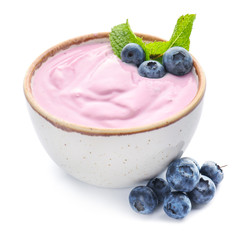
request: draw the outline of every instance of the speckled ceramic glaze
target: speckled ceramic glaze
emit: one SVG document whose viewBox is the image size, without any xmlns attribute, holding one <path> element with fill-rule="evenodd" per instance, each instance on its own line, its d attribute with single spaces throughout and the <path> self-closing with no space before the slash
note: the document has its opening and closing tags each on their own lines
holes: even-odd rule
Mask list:
<svg viewBox="0 0 246 240">
<path fill-rule="evenodd" d="M 29 112 L 35 128 L 42 144 L 52 159 L 69 174 L 80 180 L 94 185 L 106 187 L 126 187 L 135 185 L 144 180 L 150 179 L 163 171 L 170 161 L 179 156 L 181 156 L 191 139 L 194 133 L 200 118 L 205 88 L 205 77 L 203 71 L 194 57 L 194 66 L 198 76 L 199 84 L 198 91 L 194 99 L 187 107 L 177 114 L 165 120 L 150 125 L 126 129 L 99 129 L 82 126 L 66 122 L 51 115 L 39 106 L 33 97 L 32 92 L 32 77 L 36 70 L 50 57 L 62 50 L 84 42 L 96 39 L 108 38 L 108 33 L 97 33 L 75 38 L 59 44 L 48 50 L 35 60 L 27 72 L 24 83 L 24 90 L 28 105 Z M 149 35 L 137 34 L 146 41 L 163 40 Z"/>
</svg>

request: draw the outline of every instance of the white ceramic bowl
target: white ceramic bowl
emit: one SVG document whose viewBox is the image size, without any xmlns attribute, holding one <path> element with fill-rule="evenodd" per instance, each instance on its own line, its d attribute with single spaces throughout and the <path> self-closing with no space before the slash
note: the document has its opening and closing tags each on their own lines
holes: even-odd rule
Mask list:
<svg viewBox="0 0 246 240">
<path fill-rule="evenodd" d="M 70 123 L 57 118 L 41 108 L 35 100 L 32 94 L 32 77 L 36 70 L 50 57 L 60 51 L 81 43 L 95 39 L 108 38 L 109 33 L 97 33 L 83 36 L 66 41 L 55 46 L 45 52 L 34 61 L 27 73 L 24 82 L 24 92 L 28 103 L 28 107 L 32 121 L 42 144 L 52 159 L 69 174 L 80 180 L 94 185 L 106 187 L 127 187 L 136 185 L 140 182 L 151 178 L 161 173 L 173 158 L 181 156 L 191 139 L 194 133 L 200 118 L 205 90 L 205 76 L 195 57 L 194 59 L 194 67 L 198 76 L 199 86 L 198 91 L 194 99 L 187 107 L 177 114 L 165 120 L 149 125 L 126 129 L 100 129 L 87 127 Z M 136 34 L 147 41 L 164 40 L 157 37 L 143 34 Z"/>
</svg>

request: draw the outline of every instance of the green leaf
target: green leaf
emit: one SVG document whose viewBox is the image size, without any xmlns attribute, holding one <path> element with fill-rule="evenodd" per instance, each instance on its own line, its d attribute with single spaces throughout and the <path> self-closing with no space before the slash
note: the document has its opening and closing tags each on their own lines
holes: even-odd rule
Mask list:
<svg viewBox="0 0 246 240">
<path fill-rule="evenodd" d="M 142 39 L 142 38 L 136 36 L 131 29 L 127 19 L 126 23 L 121 24 L 114 27 L 113 27 L 109 36 L 110 42 L 114 53 L 120 58 L 121 58 L 121 52 L 124 46 L 128 44 L 129 43 L 134 43 L 138 44 L 142 47 L 145 52 L 146 56 L 146 60 L 149 60 L 149 55 L 145 44 Z"/>
<path fill-rule="evenodd" d="M 184 48 L 188 51 L 189 51 L 190 41 L 190 36 L 192 29 L 193 23 L 197 15 L 193 14 L 188 14 L 184 16 L 181 16 L 178 20 L 176 24 L 172 35 L 169 41 L 165 42 L 153 42 L 146 44 L 146 48 L 149 53 L 150 57 L 151 58 L 160 61 L 162 55 L 170 48 L 175 46 L 179 46 Z"/>
<path fill-rule="evenodd" d="M 194 19 L 195 21 L 196 15 L 194 14 L 186 14 L 185 16 L 181 16 L 178 20 L 175 27 L 172 35 L 170 41 L 169 39 L 170 44 L 169 48 L 176 46 L 179 46 L 184 48 L 188 51 L 189 51 L 190 41 L 190 35 L 192 30 Z"/>
<path fill-rule="evenodd" d="M 160 55 L 168 49 L 170 44 L 169 42 L 164 42 L 154 41 L 156 42 L 151 42 L 146 44 L 146 48 L 149 53 L 150 56 L 152 57 Z"/>
<path fill-rule="evenodd" d="M 131 29 L 128 20 L 123 24 L 118 25 L 112 28 L 112 30 L 109 36 L 112 48 L 115 54 L 120 58 L 121 52 L 124 46 L 130 43 L 137 43 L 142 47 L 145 52 L 146 56 L 146 60 L 153 59 L 161 62 L 161 58 L 164 53 L 170 48 L 175 46 L 179 46 L 184 48 L 189 52 L 190 40 L 190 35 L 192 30 L 194 19 L 195 21 L 196 15 L 194 14 L 187 14 L 182 16 L 178 19 L 176 24 L 172 35 L 169 41 L 165 42 L 156 41 L 152 42 L 146 44 L 141 38 L 136 36 Z"/>
</svg>

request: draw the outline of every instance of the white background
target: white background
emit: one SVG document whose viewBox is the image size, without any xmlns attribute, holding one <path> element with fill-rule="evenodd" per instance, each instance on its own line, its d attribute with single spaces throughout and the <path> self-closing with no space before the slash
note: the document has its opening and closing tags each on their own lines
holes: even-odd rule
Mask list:
<svg viewBox="0 0 246 240">
<path fill-rule="evenodd" d="M 0 142 L 0 239 L 6 240 L 13 239 L 166 239 L 221 239 L 226 238 L 245 239 L 245 218 L 246 213 L 245 202 L 245 182 L 246 161 L 244 152 L 246 147 L 245 132 L 246 60 L 246 18 L 244 2 L 239 0 L 229 1 L 167 1 L 163 0 L 147 1 L 106 1 L 82 1 L 61 1 L 45 1 L 12 0 L 0 2 L 0 79 L 1 83 L 0 94 L 1 123 Z M 188 13 L 197 13 L 191 37 L 190 52 L 198 59 L 206 74 L 207 80 L 207 88 L 203 112 L 199 126 L 189 146 L 184 155 L 197 159 L 201 164 L 207 160 L 212 160 L 228 167 L 224 168 L 225 177 L 212 201 L 202 208 L 193 210 L 186 218 L 180 221 L 167 217 L 161 208 L 149 216 L 134 213 L 128 203 L 128 195 L 131 189 L 106 189 L 94 187 L 78 181 L 64 173 L 48 156 L 39 142 L 29 118 L 22 88 L 25 72 L 33 60 L 46 49 L 64 40 L 85 34 L 110 30 L 113 26 L 124 22 L 128 18 L 133 31 L 147 33 L 168 39 L 171 35 L 178 16 Z"/>
</svg>

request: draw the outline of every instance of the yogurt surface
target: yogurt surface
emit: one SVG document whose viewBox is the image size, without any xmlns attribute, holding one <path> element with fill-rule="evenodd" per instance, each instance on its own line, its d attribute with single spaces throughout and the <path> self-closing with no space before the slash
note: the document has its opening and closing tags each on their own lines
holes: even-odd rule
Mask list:
<svg viewBox="0 0 246 240">
<path fill-rule="evenodd" d="M 128 128 L 150 124 L 163 120 L 177 113 L 187 106 L 195 96 L 197 92 L 198 86 L 197 76 L 192 72 L 180 77 L 168 73 L 163 78 L 153 79 L 142 77 L 138 74 L 137 67 L 123 62 L 114 54 L 109 42 L 94 42 L 76 46 L 58 53 L 46 61 L 42 65 L 35 73 L 32 80 L 32 92 L 35 99 L 42 108 L 51 114 L 59 118 L 69 122 L 89 127 L 104 128 Z"/>
</svg>

